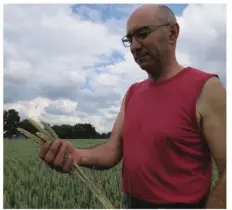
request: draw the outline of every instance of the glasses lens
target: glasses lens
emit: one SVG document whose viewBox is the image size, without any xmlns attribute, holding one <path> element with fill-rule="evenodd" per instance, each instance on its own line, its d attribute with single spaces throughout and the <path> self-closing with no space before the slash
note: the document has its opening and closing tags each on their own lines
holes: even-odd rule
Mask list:
<svg viewBox="0 0 232 210">
<path fill-rule="evenodd" d="M 146 39 L 149 34 L 151 31 L 149 30 L 142 30 L 137 32 L 133 35 L 137 38 L 135 39 L 140 39 L 141 40 Z"/>
<path fill-rule="evenodd" d="M 129 38 L 128 37 L 124 37 L 122 40 L 123 44 L 125 47 L 129 47 L 131 44 L 131 42 Z"/>
</svg>

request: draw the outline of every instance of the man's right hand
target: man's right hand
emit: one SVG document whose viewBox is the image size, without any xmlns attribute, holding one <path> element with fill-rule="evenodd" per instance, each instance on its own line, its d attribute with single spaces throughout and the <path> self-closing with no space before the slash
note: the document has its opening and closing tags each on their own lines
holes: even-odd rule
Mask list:
<svg viewBox="0 0 232 210">
<path fill-rule="evenodd" d="M 66 173 L 68 173 L 72 171 L 74 164 L 78 164 L 79 163 L 81 158 L 79 153 L 77 149 L 69 142 L 65 140 L 54 140 L 56 141 L 51 141 L 44 144 L 43 145 L 40 151 L 39 156 L 49 167 L 54 169 L 59 172 Z M 69 155 L 65 159 L 65 154 Z"/>
</svg>

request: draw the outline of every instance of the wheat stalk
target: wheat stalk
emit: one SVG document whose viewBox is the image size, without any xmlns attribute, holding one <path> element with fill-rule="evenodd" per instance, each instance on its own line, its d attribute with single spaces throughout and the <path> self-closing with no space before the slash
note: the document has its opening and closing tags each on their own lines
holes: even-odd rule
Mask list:
<svg viewBox="0 0 232 210">
<path fill-rule="evenodd" d="M 41 121 L 41 123 L 44 127 L 45 130 L 49 133 L 52 138 L 57 139 L 59 138 L 55 132 L 48 124 L 43 121 Z"/>
<path fill-rule="evenodd" d="M 41 123 L 44 127 L 44 129 L 39 126 L 34 120 L 30 119 L 28 121 L 40 132 L 38 132 L 34 135 L 27 131 L 21 128 L 17 128 L 17 130 L 25 136 L 33 140 L 33 141 L 41 146 L 46 142 L 49 141 L 53 141 L 59 138 L 52 128 L 46 123 L 42 121 Z M 77 175 L 79 178 L 79 179 L 83 181 L 91 191 L 99 200 L 105 208 L 110 209 L 114 209 L 113 205 L 111 203 L 107 197 L 99 190 L 89 178 L 83 171 L 80 166 L 79 166 L 76 164 L 74 164 L 74 169 L 72 173 L 73 175 Z M 66 153 L 64 158 L 68 158 L 68 154 Z"/>
</svg>

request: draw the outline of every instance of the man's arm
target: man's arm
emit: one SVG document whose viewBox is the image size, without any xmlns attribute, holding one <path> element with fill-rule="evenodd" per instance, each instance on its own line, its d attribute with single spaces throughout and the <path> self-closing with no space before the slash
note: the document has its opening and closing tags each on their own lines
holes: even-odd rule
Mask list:
<svg viewBox="0 0 232 210">
<path fill-rule="evenodd" d="M 122 158 L 122 131 L 124 119 L 125 101 L 126 95 L 125 95 L 122 102 L 121 107 L 113 127 L 111 135 L 107 142 L 103 144 L 94 146 L 89 148 L 79 149 L 77 147 L 77 151 L 80 156 L 80 160 L 78 164 L 81 166 L 90 168 L 101 169 L 108 169 L 114 167 Z"/>
<path fill-rule="evenodd" d="M 219 173 L 219 179 L 211 193 L 208 200 L 206 207 L 211 209 L 220 208 L 226 208 L 226 91 L 224 87 L 217 77 L 213 77 L 208 80 L 204 86 L 201 96 L 198 103 L 198 109 L 202 118 L 203 133 L 210 149 L 214 160 L 218 169 Z"/>
</svg>

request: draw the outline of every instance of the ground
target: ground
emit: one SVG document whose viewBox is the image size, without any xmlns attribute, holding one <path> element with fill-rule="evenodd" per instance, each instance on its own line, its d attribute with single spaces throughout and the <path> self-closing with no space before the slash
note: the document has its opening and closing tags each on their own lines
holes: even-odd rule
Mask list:
<svg viewBox="0 0 232 210">
<path fill-rule="evenodd" d="M 38 157 L 39 147 L 30 140 L 4 140 L 4 208 L 27 208 L 34 209 L 43 208 L 47 209 L 50 208 L 55 209 L 62 208 L 62 209 L 66 208 L 70 209 L 75 208 L 104 208 L 98 200 L 78 178 L 67 175 L 60 174 L 47 167 Z M 85 172 L 109 199 L 115 208 L 122 208 L 122 197 L 120 183 L 120 164 L 116 167 L 107 171 L 96 171 L 88 169 L 84 169 Z M 85 146 L 103 142 L 105 140 L 72 140 L 72 143 L 78 146 Z M 212 186 L 217 179 L 217 173 L 214 169 L 213 180 Z"/>
</svg>

